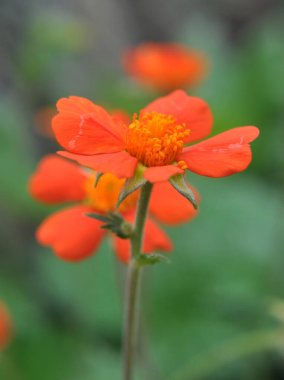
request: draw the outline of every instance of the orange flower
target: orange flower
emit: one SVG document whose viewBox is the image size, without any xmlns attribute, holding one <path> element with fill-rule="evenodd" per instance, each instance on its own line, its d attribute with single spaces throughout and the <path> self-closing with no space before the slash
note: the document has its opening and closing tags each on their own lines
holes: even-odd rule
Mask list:
<svg viewBox="0 0 284 380">
<path fill-rule="evenodd" d="M 0 352 L 6 347 L 9 342 L 11 338 L 12 332 L 12 324 L 10 315 L 5 305 L 1 302 L 0 303 Z"/>
<path fill-rule="evenodd" d="M 202 55 L 181 45 L 170 43 L 144 43 L 130 50 L 124 55 L 123 63 L 126 71 L 142 84 L 150 85 L 155 88 L 162 91 L 169 91 L 178 88 L 190 87 L 199 82 L 204 75 L 206 70 L 207 62 Z"/>
<path fill-rule="evenodd" d="M 202 139 L 210 134 L 213 120 L 211 112 L 207 104 L 202 99 L 188 96 L 183 90 L 177 90 L 166 96 L 159 98 L 151 103 L 141 111 L 140 116 L 134 115 L 133 121 L 128 125 L 115 123 L 111 116 L 101 107 L 84 98 L 77 97 L 61 98 L 57 104 L 59 114 L 53 118 L 53 128 L 58 142 L 67 150 L 59 154 L 100 172 L 109 172 L 121 178 L 133 177 L 138 162 L 145 166 L 144 177 L 152 183 L 165 181 L 175 174 L 183 174 L 186 169 L 198 174 L 211 177 L 224 177 L 245 170 L 251 161 L 252 156 L 249 143 L 253 141 L 259 135 L 259 130 L 253 126 L 238 127 L 227 131 L 194 145 L 186 146 L 186 144 Z"/>
<path fill-rule="evenodd" d="M 44 136 L 50 138 L 54 138 L 54 134 L 51 125 L 52 118 L 56 115 L 56 109 L 48 106 L 46 106 L 38 109 L 35 115 L 35 124 L 36 130 L 42 134 Z"/>
<path fill-rule="evenodd" d="M 128 124 L 130 123 L 130 119 L 128 114 L 123 110 L 119 109 L 115 109 L 110 111 L 110 114 L 115 122 L 118 123 L 124 124 Z"/>
<path fill-rule="evenodd" d="M 125 180 L 118 178 L 111 174 L 106 174 L 101 177 L 98 184 L 94 188 L 94 173 L 84 171 L 78 166 L 55 155 L 48 155 L 41 161 L 29 184 L 29 188 L 31 195 L 40 201 L 51 204 L 55 204 L 63 202 L 79 202 L 75 205 L 70 206 L 49 216 L 39 227 L 36 233 L 36 237 L 40 244 L 52 247 L 56 255 L 65 260 L 81 260 L 91 255 L 98 247 L 106 232 L 101 226 L 101 222 L 86 215 L 91 212 L 104 214 L 115 210 L 118 197 Z M 154 186 L 149 208 L 151 216 L 167 224 L 175 224 L 187 221 L 197 214 L 192 205 L 167 183 L 162 183 Z M 148 253 L 158 250 L 170 251 L 172 247 L 171 242 L 167 236 L 156 224 L 150 216 L 146 222 L 143 252 Z M 134 218 L 137 196 L 137 191 L 126 198 L 119 207 L 120 212 L 126 220 L 132 222 Z M 130 253 L 129 240 L 113 236 L 113 242 L 116 253 L 119 259 L 125 262 L 129 261 Z"/>
</svg>

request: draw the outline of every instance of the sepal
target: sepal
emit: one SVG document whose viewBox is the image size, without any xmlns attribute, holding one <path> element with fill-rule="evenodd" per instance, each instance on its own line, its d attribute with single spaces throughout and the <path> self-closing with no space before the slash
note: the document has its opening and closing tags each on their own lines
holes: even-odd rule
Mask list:
<svg viewBox="0 0 284 380">
<path fill-rule="evenodd" d="M 182 195 L 192 204 L 195 209 L 199 208 L 198 207 L 198 204 L 195 196 L 192 190 L 190 189 L 185 180 L 184 174 L 176 174 L 169 179 L 170 184 Z"/>
<path fill-rule="evenodd" d="M 96 188 L 101 178 L 105 173 L 101 172 L 97 172 L 96 174 L 96 178 L 94 183 L 94 187 Z"/>
<path fill-rule="evenodd" d="M 119 196 L 116 206 L 116 208 L 118 208 L 120 204 L 124 201 L 126 197 L 146 184 L 147 180 L 144 177 L 144 173 L 145 167 L 142 165 L 138 165 L 133 177 L 126 179 L 126 180 L 122 189 Z"/>
<path fill-rule="evenodd" d="M 157 253 L 153 253 L 151 254 L 141 254 L 137 259 L 137 264 L 140 266 L 154 265 L 162 262 L 165 263 L 170 263 L 170 261 L 168 258 L 161 254 Z"/>
<path fill-rule="evenodd" d="M 119 213 L 115 212 L 111 212 L 105 215 L 94 213 L 90 213 L 86 214 L 87 216 L 98 220 L 104 223 L 101 227 L 101 228 L 109 230 L 115 234 L 119 237 L 125 239 L 129 238 L 132 234 L 132 225 L 127 222 L 124 219 Z"/>
</svg>

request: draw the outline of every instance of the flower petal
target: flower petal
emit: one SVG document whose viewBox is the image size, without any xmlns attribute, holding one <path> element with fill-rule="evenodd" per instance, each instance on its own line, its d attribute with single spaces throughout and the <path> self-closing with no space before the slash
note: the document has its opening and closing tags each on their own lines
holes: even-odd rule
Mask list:
<svg viewBox="0 0 284 380">
<path fill-rule="evenodd" d="M 150 213 L 156 217 L 160 221 L 167 224 L 172 225 L 188 221 L 195 217 L 198 212 L 193 207 L 191 203 L 167 182 L 162 182 L 154 185 L 149 206 Z M 192 186 L 188 185 L 194 193 L 197 199 L 200 200 L 200 196 L 197 192 Z"/>
<path fill-rule="evenodd" d="M 28 186 L 29 187 L 29 191 L 34 198 L 46 203 L 58 203 L 68 201 L 78 201 L 83 199 L 85 195 L 83 186 L 86 176 L 82 170 L 76 165 L 55 155 L 48 155 L 41 160 L 35 172 L 30 179 Z"/>
<path fill-rule="evenodd" d="M 251 161 L 251 150 L 249 144 L 252 141 L 256 139 L 259 134 L 258 128 L 251 126 L 235 128 L 215 136 L 201 143 L 185 148 L 179 157 L 179 159 L 185 161 L 189 170 L 204 176 L 215 177 L 221 177 L 228 176 L 241 171 L 245 170 Z"/>
<path fill-rule="evenodd" d="M 87 156 L 75 154 L 63 151 L 59 151 L 58 154 L 69 159 L 77 161 L 80 165 L 86 166 L 95 170 L 99 172 L 107 172 L 111 173 L 120 178 L 127 178 L 132 177 L 135 171 L 138 161 L 138 160 L 130 155 L 124 151 L 114 153 L 93 155 L 94 156 Z"/>
<path fill-rule="evenodd" d="M 103 108 L 96 105 L 87 99 L 73 96 L 66 98 L 62 98 L 57 103 L 58 115 L 53 118 L 52 125 L 55 135 L 60 145 L 70 152 L 89 155 L 94 154 L 116 152 L 123 150 L 125 145 L 124 140 L 125 128 L 124 124 L 116 123 L 108 113 Z"/>
<path fill-rule="evenodd" d="M 101 222 L 87 216 L 86 213 L 91 212 L 91 209 L 81 205 L 71 207 L 57 212 L 48 217 L 39 227 L 36 233 L 36 237 L 39 243 L 45 246 L 50 246 L 58 257 L 64 260 L 73 261 L 78 261 L 89 257 L 98 247 L 105 232 L 101 227 Z"/>
<path fill-rule="evenodd" d="M 143 246 L 143 253 L 151 253 L 155 251 L 164 251 L 168 252 L 172 250 L 172 245 L 171 241 L 164 231 L 158 227 L 156 223 L 155 223 L 149 218 L 148 218 L 145 225 L 144 243 Z"/>
<path fill-rule="evenodd" d="M 131 251 L 130 240 L 128 239 L 122 239 L 114 235 L 113 238 L 113 240 L 114 250 L 117 257 L 120 261 L 127 264 L 129 261 L 131 257 Z"/>
<path fill-rule="evenodd" d="M 172 176 L 176 174 L 181 174 L 185 171 L 176 166 L 172 165 L 167 165 L 165 166 L 159 166 L 147 168 L 146 169 L 144 173 L 144 177 L 150 182 L 153 183 L 166 181 Z"/>
<path fill-rule="evenodd" d="M 185 142 L 192 142 L 204 138 L 210 134 L 213 122 L 213 116 L 207 104 L 202 99 L 195 97 L 191 97 L 181 90 L 176 90 L 168 95 L 157 99 L 148 105 L 143 111 L 150 112 L 156 112 L 167 115 L 172 115 L 176 120 L 180 124 L 184 123 L 191 132 Z"/>
</svg>

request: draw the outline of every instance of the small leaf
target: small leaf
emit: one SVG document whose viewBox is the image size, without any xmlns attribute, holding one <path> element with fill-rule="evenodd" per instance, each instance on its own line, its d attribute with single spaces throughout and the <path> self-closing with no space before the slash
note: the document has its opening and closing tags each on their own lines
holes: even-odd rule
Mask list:
<svg viewBox="0 0 284 380">
<path fill-rule="evenodd" d="M 185 179 L 183 174 L 179 174 L 172 176 L 169 180 L 170 184 L 182 195 L 187 199 L 188 199 L 195 209 L 199 208 L 198 207 L 197 201 L 193 192 L 186 183 Z"/>
<path fill-rule="evenodd" d="M 111 212 L 105 215 L 95 213 L 91 213 L 85 214 L 90 217 L 98 220 L 104 223 L 101 227 L 101 228 L 109 230 L 114 233 L 119 237 L 125 239 L 130 237 L 132 233 L 132 225 L 127 222 L 124 219 L 119 213 L 111 213 Z"/>
<path fill-rule="evenodd" d="M 138 259 L 137 258 L 139 266 L 154 265 L 162 262 L 166 263 L 170 263 L 170 261 L 168 258 L 161 254 L 155 253 L 151 254 L 144 254 L 140 255 Z"/>
<path fill-rule="evenodd" d="M 93 213 L 87 213 L 86 215 L 89 217 L 96 219 L 103 222 L 107 223 L 109 222 L 109 218 L 108 215 L 105 215 Z"/>
<path fill-rule="evenodd" d="M 144 173 L 145 167 L 142 165 L 138 165 L 134 175 L 133 177 L 127 179 L 125 182 L 116 205 L 117 209 L 122 202 L 123 202 L 126 197 L 146 184 L 147 180 L 144 177 Z"/>
</svg>

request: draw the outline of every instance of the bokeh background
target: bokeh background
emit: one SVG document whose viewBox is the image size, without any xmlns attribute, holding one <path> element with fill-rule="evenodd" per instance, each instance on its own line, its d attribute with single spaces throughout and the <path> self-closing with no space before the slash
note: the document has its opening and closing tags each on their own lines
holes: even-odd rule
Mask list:
<svg viewBox="0 0 284 380">
<path fill-rule="evenodd" d="M 283 214 L 284 166 L 283 146 L 284 136 L 283 110 L 284 90 L 284 1 L 258 0 L 163 1 L 159 0 L 62 0 L 58 1 L 0 0 L 0 7 L 0 207 L 0 297 L 9 307 L 14 322 L 14 338 L 0 358 L 0 378 L 4 380 L 107 380 L 120 378 L 121 344 L 121 286 L 124 273 L 123 265 L 117 263 L 107 242 L 92 259 L 79 264 L 64 263 L 55 258 L 50 250 L 39 247 L 34 238 L 34 232 L 40 221 L 54 209 L 39 204 L 28 196 L 26 184 L 38 161 L 43 155 L 57 150 L 57 143 L 43 131 L 42 117 L 59 97 L 71 95 L 85 96 L 110 108 L 121 108 L 129 112 L 137 111 L 158 94 L 138 86 L 123 72 L 120 55 L 128 48 L 144 41 L 179 42 L 205 53 L 210 63 L 208 75 L 199 87 L 188 90 L 191 94 L 201 96 L 211 105 L 215 118 L 214 133 L 242 125 L 258 125 L 262 135 L 253 145 L 254 162 L 245 173 L 222 179 L 210 179 L 191 175 L 187 178 L 203 194 L 199 217 L 191 223 L 167 230 L 176 245 L 170 263 L 147 269 L 144 277 L 143 296 L 144 317 L 137 379 L 172 379 L 179 367 L 187 366 L 186 375 L 175 379 L 250 379 L 265 380 L 284 379 L 284 335 L 281 329 L 284 322 L 284 228 Z"/>
</svg>

